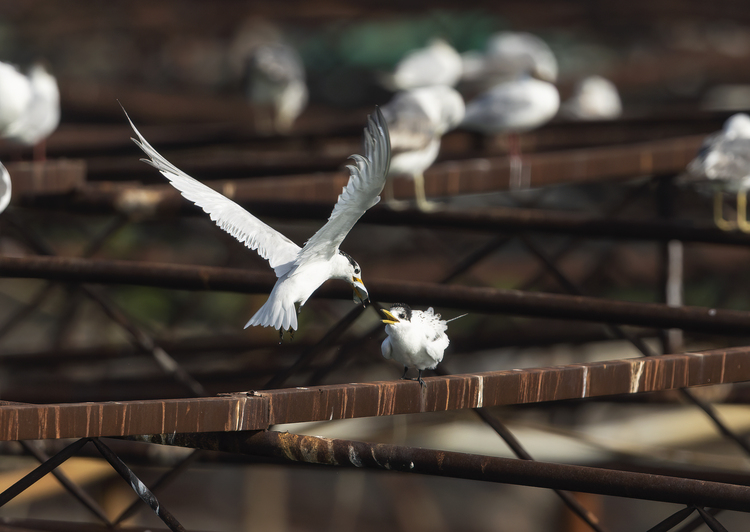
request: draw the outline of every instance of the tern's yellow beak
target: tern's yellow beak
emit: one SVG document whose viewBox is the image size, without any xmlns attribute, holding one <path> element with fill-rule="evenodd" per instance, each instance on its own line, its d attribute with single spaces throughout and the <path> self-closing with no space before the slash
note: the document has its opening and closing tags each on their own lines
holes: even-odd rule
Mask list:
<svg viewBox="0 0 750 532">
<path fill-rule="evenodd" d="M 353 276 L 351 284 L 352 284 L 354 291 L 354 296 L 353 298 L 355 303 L 361 303 L 365 306 L 367 301 L 369 301 L 369 294 L 361 279 Z"/>
<path fill-rule="evenodd" d="M 381 321 L 385 324 L 394 324 L 399 323 L 399 320 L 394 316 L 387 310 L 383 309 L 380 309 L 381 314 L 386 318 Z"/>
</svg>

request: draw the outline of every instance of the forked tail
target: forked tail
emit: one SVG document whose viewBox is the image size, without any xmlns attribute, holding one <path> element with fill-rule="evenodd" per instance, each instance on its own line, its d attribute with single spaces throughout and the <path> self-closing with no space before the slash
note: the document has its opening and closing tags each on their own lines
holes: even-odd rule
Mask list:
<svg viewBox="0 0 750 532">
<path fill-rule="evenodd" d="M 246 324 L 245 328 L 252 326 L 269 326 L 274 328 L 287 330 L 289 329 L 296 330 L 298 326 L 297 314 L 295 306 L 293 303 L 286 305 L 278 299 L 273 297 L 273 291 L 271 295 L 265 303 Z"/>
</svg>

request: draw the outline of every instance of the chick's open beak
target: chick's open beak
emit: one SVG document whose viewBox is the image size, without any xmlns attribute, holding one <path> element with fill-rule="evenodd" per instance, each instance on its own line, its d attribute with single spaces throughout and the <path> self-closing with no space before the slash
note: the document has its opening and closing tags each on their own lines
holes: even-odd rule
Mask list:
<svg viewBox="0 0 750 532">
<path fill-rule="evenodd" d="M 355 303 L 362 303 L 364 306 L 369 300 L 369 294 L 361 279 L 356 277 L 352 277 L 352 285 L 354 290 L 353 299 Z"/>
<path fill-rule="evenodd" d="M 387 310 L 383 309 L 380 309 L 381 314 L 386 318 L 381 320 L 385 324 L 394 324 L 399 323 L 399 320 L 394 316 Z"/>
</svg>

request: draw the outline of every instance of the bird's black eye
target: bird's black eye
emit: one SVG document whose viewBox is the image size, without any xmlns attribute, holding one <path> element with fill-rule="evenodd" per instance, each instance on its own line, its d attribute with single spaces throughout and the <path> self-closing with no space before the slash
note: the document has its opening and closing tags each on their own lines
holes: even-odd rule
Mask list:
<svg viewBox="0 0 750 532">
<path fill-rule="evenodd" d="M 355 268 L 354 272 L 357 274 L 361 273 L 360 272 L 360 268 Z"/>
</svg>

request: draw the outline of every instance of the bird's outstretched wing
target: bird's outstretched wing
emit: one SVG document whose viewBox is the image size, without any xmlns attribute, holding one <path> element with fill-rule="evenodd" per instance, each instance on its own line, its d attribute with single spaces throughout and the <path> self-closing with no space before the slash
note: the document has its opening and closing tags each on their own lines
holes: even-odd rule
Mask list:
<svg viewBox="0 0 750 532">
<path fill-rule="evenodd" d="M 182 195 L 203 209 L 216 224 L 251 249 L 256 250 L 262 258 L 266 259 L 279 278 L 285 274 L 292 266 L 301 248 L 289 239 L 261 221 L 233 201 L 183 172 L 168 161 L 148 143 L 125 113 L 138 139 L 132 139 L 149 158 L 141 160 L 158 169 Z"/>
<path fill-rule="evenodd" d="M 318 257 L 329 259 L 337 252 L 339 246 L 356 222 L 365 212 L 379 201 L 379 196 L 384 186 L 390 162 L 390 146 L 389 135 L 385 119 L 380 110 L 376 109 L 375 116 L 368 116 L 368 126 L 364 131 L 364 156 L 356 154 L 351 156 L 356 165 L 347 165 L 350 175 L 348 183 L 340 195 L 327 223 L 307 241 L 297 259 L 298 263 Z"/>
</svg>

